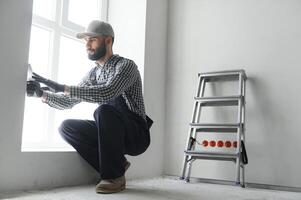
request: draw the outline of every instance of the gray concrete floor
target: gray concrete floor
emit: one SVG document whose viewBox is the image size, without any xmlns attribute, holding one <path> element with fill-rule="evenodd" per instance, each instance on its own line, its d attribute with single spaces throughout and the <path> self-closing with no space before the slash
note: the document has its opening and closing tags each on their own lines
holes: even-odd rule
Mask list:
<svg viewBox="0 0 301 200">
<path fill-rule="evenodd" d="M 200 183 L 186 183 L 183 181 L 176 180 L 172 178 L 164 178 L 159 178 L 138 180 L 132 180 L 127 182 L 127 189 L 117 194 L 96 194 L 94 191 L 94 186 L 92 185 L 60 188 L 56 189 L 40 191 L 29 191 L 16 194 L 0 194 L 0 199 L 29 200 L 100 200 L 98 199 L 107 200 L 301 200 L 301 193 L 270 190 L 249 188 L 241 188 L 236 186 L 212 184 Z"/>
</svg>

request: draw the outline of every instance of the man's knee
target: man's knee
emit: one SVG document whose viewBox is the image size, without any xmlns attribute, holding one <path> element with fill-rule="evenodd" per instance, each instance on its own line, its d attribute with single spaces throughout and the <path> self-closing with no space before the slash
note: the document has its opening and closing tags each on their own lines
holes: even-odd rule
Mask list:
<svg viewBox="0 0 301 200">
<path fill-rule="evenodd" d="M 59 127 L 59 129 L 58 129 L 60 134 L 63 136 L 64 136 L 69 132 L 70 132 L 72 121 L 73 120 L 68 119 L 66 120 L 64 120 Z"/>
<path fill-rule="evenodd" d="M 114 109 L 114 107 L 113 106 L 106 104 L 100 106 L 95 110 L 94 114 L 94 118 L 96 119 L 105 118 L 105 117 L 111 115 Z"/>
</svg>

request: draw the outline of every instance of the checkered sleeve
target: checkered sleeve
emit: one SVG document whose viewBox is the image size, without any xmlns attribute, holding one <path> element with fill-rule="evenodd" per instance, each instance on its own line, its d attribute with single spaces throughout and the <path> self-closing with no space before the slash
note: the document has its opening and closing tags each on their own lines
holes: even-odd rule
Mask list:
<svg viewBox="0 0 301 200">
<path fill-rule="evenodd" d="M 123 59 L 116 64 L 115 73 L 111 74 L 108 78 L 105 84 L 88 86 L 89 87 L 70 86 L 70 98 L 77 99 L 83 101 L 95 103 L 105 103 L 116 97 L 120 95 L 125 91 L 131 86 L 133 85 L 139 76 L 139 72 L 136 65 L 132 60 L 127 59 Z"/>
<path fill-rule="evenodd" d="M 62 110 L 66 109 L 70 109 L 75 105 L 81 102 L 80 100 L 76 99 L 71 99 L 69 96 L 62 94 L 51 93 L 47 93 L 44 102 L 48 104 L 50 106 L 57 109 Z"/>
<path fill-rule="evenodd" d="M 75 105 L 81 102 L 81 100 L 79 99 L 72 98 L 68 95 L 63 94 L 51 93 L 47 92 L 46 95 L 45 99 L 42 101 L 52 107 L 60 110 L 69 109 L 70 109 Z M 89 84 L 90 79 L 89 78 L 94 68 L 92 70 L 91 69 L 77 86 L 84 87 Z"/>
</svg>

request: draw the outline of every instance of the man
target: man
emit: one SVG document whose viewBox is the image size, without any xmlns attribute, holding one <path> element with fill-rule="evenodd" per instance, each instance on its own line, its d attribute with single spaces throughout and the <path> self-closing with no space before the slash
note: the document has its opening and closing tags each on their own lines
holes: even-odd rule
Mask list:
<svg viewBox="0 0 301 200">
<path fill-rule="evenodd" d="M 114 40 L 114 32 L 110 24 L 100 21 L 92 21 L 87 28 L 86 32 L 77 34 L 77 38 L 85 40 L 89 60 L 94 60 L 97 66 L 95 67 L 86 75 L 78 86 L 69 86 L 57 83 L 34 73 L 33 76 L 34 81 L 27 81 L 27 95 L 41 97 L 43 102 L 57 109 L 67 109 L 71 108 L 76 104 L 82 101 L 93 103 L 98 103 L 99 107 L 94 112 L 94 120 L 83 120 L 69 119 L 62 122 L 59 131 L 63 138 L 76 149 L 79 154 L 95 169 L 99 172 L 101 181 L 96 186 L 96 193 L 114 193 L 125 189 L 126 180 L 124 174 L 130 164 L 126 159 L 124 155 L 126 154 L 134 156 L 141 154 L 147 149 L 150 143 L 149 129 L 153 121 L 146 116 L 143 99 L 141 78 L 136 65 L 133 61 L 113 54 L 112 47 Z M 51 91 L 43 90 L 39 83 L 45 84 Z"/>
</svg>

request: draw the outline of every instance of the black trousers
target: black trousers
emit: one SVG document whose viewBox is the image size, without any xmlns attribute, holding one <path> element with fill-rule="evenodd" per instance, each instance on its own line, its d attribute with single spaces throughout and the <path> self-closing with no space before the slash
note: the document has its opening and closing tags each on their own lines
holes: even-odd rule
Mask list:
<svg viewBox="0 0 301 200">
<path fill-rule="evenodd" d="M 124 156 L 126 154 L 134 156 L 138 155 L 146 151 L 150 143 L 150 138 L 148 126 L 144 119 L 136 114 L 130 111 L 125 103 L 123 98 L 120 96 L 110 102 L 102 105 L 97 108 L 94 113 L 94 117 L 95 121 L 89 120 L 68 119 L 62 122 L 59 131 L 64 140 L 74 147 L 77 151 L 93 168 L 99 172 L 101 179 L 110 179 L 117 178 L 124 175 L 126 159 Z"/>
</svg>

